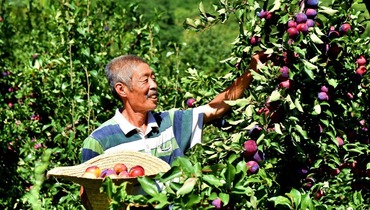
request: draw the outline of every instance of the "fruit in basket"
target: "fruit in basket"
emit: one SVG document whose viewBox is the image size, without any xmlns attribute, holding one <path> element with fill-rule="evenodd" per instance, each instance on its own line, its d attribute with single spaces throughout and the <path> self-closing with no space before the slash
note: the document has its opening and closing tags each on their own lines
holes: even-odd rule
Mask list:
<svg viewBox="0 0 370 210">
<path fill-rule="evenodd" d="M 90 166 L 86 168 L 85 173 L 91 173 L 95 174 L 95 178 L 98 178 L 101 174 L 101 170 L 98 166 L 92 165 L 94 166 Z M 85 176 L 87 176 L 86 174 Z"/>
<path fill-rule="evenodd" d="M 101 173 L 100 177 L 103 178 L 107 177 L 108 176 L 112 177 L 113 174 L 113 176 L 116 175 L 117 177 L 117 173 L 111 168 L 107 168 L 109 169 L 104 169 Z"/>
<path fill-rule="evenodd" d="M 118 176 L 118 177 L 129 178 L 130 176 L 128 171 L 123 171 L 119 173 Z"/>
<path fill-rule="evenodd" d="M 128 170 L 127 166 L 123 163 L 116 163 L 113 168 L 113 169 L 116 173 L 117 175 L 122 172 L 124 171 L 128 171 Z"/>
<path fill-rule="evenodd" d="M 97 178 L 100 176 L 96 176 L 96 174 L 92 172 L 84 172 L 82 175 L 82 177 L 87 178 L 94 179 L 92 178 Z"/>
<path fill-rule="evenodd" d="M 145 175 L 145 171 L 143 167 L 139 165 L 134 165 L 136 166 L 131 167 L 129 173 L 130 177 L 134 177 L 143 176 Z"/>
</svg>

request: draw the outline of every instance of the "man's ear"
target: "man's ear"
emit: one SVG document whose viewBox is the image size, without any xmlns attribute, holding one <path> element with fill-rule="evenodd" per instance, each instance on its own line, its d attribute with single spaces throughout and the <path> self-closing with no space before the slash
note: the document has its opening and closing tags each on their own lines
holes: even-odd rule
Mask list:
<svg viewBox="0 0 370 210">
<path fill-rule="evenodd" d="M 119 82 L 115 84 L 115 89 L 117 93 L 120 97 L 121 98 L 126 98 L 127 96 L 127 90 L 128 90 L 127 86 L 120 82 Z"/>
</svg>

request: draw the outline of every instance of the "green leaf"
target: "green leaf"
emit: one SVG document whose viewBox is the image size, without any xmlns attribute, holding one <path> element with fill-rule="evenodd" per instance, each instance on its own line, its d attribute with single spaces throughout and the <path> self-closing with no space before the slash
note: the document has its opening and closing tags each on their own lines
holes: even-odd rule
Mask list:
<svg viewBox="0 0 370 210">
<path fill-rule="evenodd" d="M 276 196 L 278 197 L 273 197 L 269 200 L 272 200 L 274 203 L 275 208 L 276 206 L 281 205 L 288 207 L 290 209 L 294 209 L 291 205 L 291 203 L 289 199 L 283 196 Z"/>
<path fill-rule="evenodd" d="M 190 193 L 193 189 L 198 180 L 198 178 L 188 178 L 176 193 L 177 196 L 184 195 Z"/>
<path fill-rule="evenodd" d="M 285 194 L 293 201 L 294 205 L 294 206 L 296 209 L 299 205 L 301 201 L 301 193 L 296 189 L 292 188 L 290 192 Z"/>
<path fill-rule="evenodd" d="M 317 44 L 323 44 L 324 43 L 315 33 L 311 33 L 310 37 L 313 42 Z"/>
<path fill-rule="evenodd" d="M 279 91 L 278 90 L 274 90 L 271 94 L 269 98 L 269 102 L 272 102 L 280 100 L 280 98 L 281 96 Z"/>
<path fill-rule="evenodd" d="M 219 187 L 223 185 L 223 182 L 217 177 L 213 175 L 203 175 L 202 178 L 205 182 L 211 186 Z"/>
<path fill-rule="evenodd" d="M 300 207 L 299 209 L 303 210 L 307 210 L 307 209 L 311 210 L 315 210 L 316 209 L 309 195 L 309 193 L 306 193 L 301 196 L 301 202 Z"/>
<path fill-rule="evenodd" d="M 300 112 L 304 112 L 302 107 L 298 98 L 296 98 L 294 102 L 294 103 L 296 107 Z"/>
<path fill-rule="evenodd" d="M 200 2 L 199 5 L 199 10 L 203 16 L 203 17 L 207 17 L 204 7 L 202 2 Z"/>
<path fill-rule="evenodd" d="M 142 189 L 148 194 L 153 197 L 157 195 L 159 193 L 158 188 L 156 182 L 152 179 L 146 176 L 142 176 L 144 177 L 138 177 L 137 179 L 141 185 Z"/>
<path fill-rule="evenodd" d="M 314 114 L 318 115 L 319 114 L 321 113 L 321 108 L 320 104 L 318 104 L 314 106 Z"/>
<path fill-rule="evenodd" d="M 182 174 L 182 172 L 180 168 L 178 167 L 171 167 L 171 169 L 162 175 L 160 180 L 164 183 L 168 181 L 173 180 L 173 179 L 181 176 Z"/>
<path fill-rule="evenodd" d="M 226 182 L 230 189 L 231 189 L 233 184 L 231 183 L 233 183 L 236 171 L 235 167 L 231 164 L 228 164 L 227 167 L 225 174 L 225 176 Z"/>
<path fill-rule="evenodd" d="M 267 81 L 267 78 L 260 74 L 255 71 L 251 71 L 252 76 L 254 80 L 260 81 L 264 82 Z"/>
<path fill-rule="evenodd" d="M 304 130 L 303 129 L 300 125 L 296 124 L 295 127 L 295 128 L 301 135 L 303 137 L 306 139 L 308 139 L 307 132 Z"/>
<path fill-rule="evenodd" d="M 281 5 L 281 1 L 279 0 L 275 0 L 273 4 L 274 5 L 273 8 L 270 9 L 270 12 L 272 12 L 279 9 Z"/>
<path fill-rule="evenodd" d="M 319 10 L 317 11 L 320 13 L 324 13 L 332 16 L 333 15 L 339 11 L 337 10 L 335 10 L 329 7 L 324 6 L 320 6 Z"/>
<path fill-rule="evenodd" d="M 160 193 L 148 200 L 151 203 L 156 203 L 156 209 L 162 209 L 171 203 L 168 200 L 168 199 L 167 195 L 163 193 Z"/>
</svg>

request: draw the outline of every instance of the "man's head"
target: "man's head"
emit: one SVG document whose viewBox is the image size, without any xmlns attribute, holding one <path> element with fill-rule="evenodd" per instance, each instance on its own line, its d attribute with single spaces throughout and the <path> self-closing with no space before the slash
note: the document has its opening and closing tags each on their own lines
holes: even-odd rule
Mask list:
<svg viewBox="0 0 370 210">
<path fill-rule="evenodd" d="M 136 111 L 146 111 L 155 110 L 157 103 L 157 83 L 156 85 L 154 74 L 147 63 L 141 58 L 137 56 L 133 55 L 124 55 L 116 58 L 109 62 L 105 68 L 105 73 L 107 77 L 110 87 L 114 95 L 122 100 L 126 108 L 132 109 Z"/>
</svg>

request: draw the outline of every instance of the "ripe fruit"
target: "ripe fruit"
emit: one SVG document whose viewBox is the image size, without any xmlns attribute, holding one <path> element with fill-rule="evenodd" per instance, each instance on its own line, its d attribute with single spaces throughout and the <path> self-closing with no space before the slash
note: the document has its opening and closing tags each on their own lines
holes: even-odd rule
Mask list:
<svg viewBox="0 0 370 210">
<path fill-rule="evenodd" d="M 317 11 L 316 10 L 312 8 L 309 8 L 307 9 L 305 15 L 306 13 L 307 18 L 312 18 L 316 17 L 317 13 Z"/>
<path fill-rule="evenodd" d="M 309 29 L 310 28 L 315 26 L 315 21 L 312 19 L 307 19 L 306 23 Z"/>
<path fill-rule="evenodd" d="M 96 177 L 99 177 L 101 174 L 101 169 L 97 166 L 90 166 L 86 168 L 85 172 L 87 172 L 94 173 Z"/>
<path fill-rule="evenodd" d="M 332 169 L 330 173 L 331 176 L 335 176 L 339 174 L 340 173 L 340 169 L 338 168 L 334 168 L 336 169 Z"/>
<path fill-rule="evenodd" d="M 329 97 L 326 92 L 319 92 L 318 94 L 318 98 L 321 100 L 329 100 Z"/>
<path fill-rule="evenodd" d="M 278 70 L 282 73 L 279 75 L 279 79 L 284 80 L 288 79 L 289 77 L 289 68 L 287 66 L 283 66 Z"/>
<path fill-rule="evenodd" d="M 129 172 L 130 177 L 134 177 L 143 176 L 145 175 L 145 171 L 143 167 L 139 165 L 138 165 L 131 167 L 131 168 Z"/>
<path fill-rule="evenodd" d="M 279 87 L 282 88 L 290 89 L 291 85 L 291 81 L 289 79 L 281 82 L 280 81 Z"/>
<path fill-rule="evenodd" d="M 246 163 L 247 171 L 248 174 L 254 174 L 258 172 L 259 168 L 259 164 L 255 161 L 251 160 L 252 161 L 249 161 Z"/>
<path fill-rule="evenodd" d="M 296 28 L 298 31 L 305 33 L 308 31 L 308 25 L 305 23 L 299 23 Z"/>
<path fill-rule="evenodd" d="M 307 8 L 317 8 L 318 4 L 318 0 L 307 0 L 306 3 Z"/>
<path fill-rule="evenodd" d="M 104 169 L 101 173 L 100 177 L 103 178 L 104 178 L 113 174 L 117 175 L 115 171 L 112 169 Z"/>
<path fill-rule="evenodd" d="M 329 89 L 325 86 L 322 86 L 321 89 L 322 92 L 324 92 L 328 93 Z"/>
<path fill-rule="evenodd" d="M 292 27 L 290 28 L 289 29 L 288 27 L 287 32 L 290 38 L 295 38 L 299 33 L 300 32 L 296 29 L 298 28 Z"/>
<path fill-rule="evenodd" d="M 128 169 L 126 165 L 122 163 L 118 163 L 114 165 L 113 169 L 116 173 L 117 174 L 118 174 L 124 171 L 127 171 Z"/>
<path fill-rule="evenodd" d="M 255 154 L 258 148 L 257 145 L 256 141 L 252 140 L 248 140 L 244 142 L 245 155 L 246 157 L 250 157 Z"/>
<path fill-rule="evenodd" d="M 261 151 L 258 150 L 253 156 L 253 160 L 257 162 L 264 161 L 265 159 L 265 154 Z"/>
<path fill-rule="evenodd" d="M 128 171 L 123 171 L 119 173 L 118 176 L 118 177 L 129 178 L 130 176 Z"/>
<path fill-rule="evenodd" d="M 100 176 L 96 176 L 96 174 L 92 172 L 84 172 L 82 175 L 82 177 L 87 178 L 92 178 L 90 179 L 94 178 L 98 178 Z"/>
<path fill-rule="evenodd" d="M 188 107 L 191 107 L 189 108 L 194 107 L 196 100 L 193 98 L 189 98 L 186 103 Z"/>
<path fill-rule="evenodd" d="M 214 209 L 221 209 L 222 207 L 222 202 L 220 198 L 216 198 L 216 199 L 212 201 L 212 205 L 216 208 Z"/>
<path fill-rule="evenodd" d="M 339 29 L 339 31 L 342 35 L 347 34 L 347 32 L 351 30 L 351 25 L 349 23 L 345 23 L 341 25 Z"/>
<path fill-rule="evenodd" d="M 254 46 L 259 44 L 261 40 L 261 38 L 257 36 L 253 36 L 252 38 L 251 36 L 250 43 L 250 44 Z"/>
<path fill-rule="evenodd" d="M 302 23 L 306 23 L 307 19 L 307 15 L 303 13 L 298 13 L 295 17 L 295 19 L 297 23 L 298 24 Z"/>
<path fill-rule="evenodd" d="M 356 74 L 361 75 L 362 76 L 365 72 L 366 74 L 366 67 L 364 66 L 360 66 L 360 67 L 356 69 Z"/>
<path fill-rule="evenodd" d="M 342 146 L 344 142 L 342 138 L 338 137 L 336 137 L 336 139 L 338 143 L 339 146 Z"/>
<path fill-rule="evenodd" d="M 288 23 L 288 28 L 295 27 L 297 26 L 297 23 L 293 20 L 289 20 Z"/>
<path fill-rule="evenodd" d="M 362 66 L 366 65 L 366 59 L 362 54 L 357 60 L 357 64 L 360 66 Z"/>
</svg>

